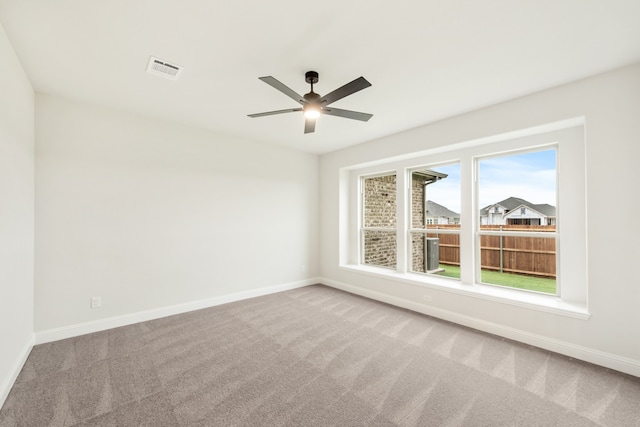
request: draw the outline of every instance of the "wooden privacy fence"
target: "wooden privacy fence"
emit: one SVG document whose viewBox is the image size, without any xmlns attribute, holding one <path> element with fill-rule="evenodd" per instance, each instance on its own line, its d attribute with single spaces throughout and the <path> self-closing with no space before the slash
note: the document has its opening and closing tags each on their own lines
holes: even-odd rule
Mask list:
<svg viewBox="0 0 640 427">
<path fill-rule="evenodd" d="M 481 268 L 484 269 L 529 275 L 556 278 L 556 238 L 518 236 L 482 235 L 480 239 L 481 255 Z M 460 265 L 460 251 L 459 234 L 427 233 L 427 237 L 439 237 L 439 262 L 443 264 Z M 554 232 L 556 226 L 502 225 L 504 226 L 481 226 L 481 230 L 494 230 L 515 231 Z M 428 230 L 443 229 L 459 229 L 459 225 L 427 225 Z"/>
</svg>

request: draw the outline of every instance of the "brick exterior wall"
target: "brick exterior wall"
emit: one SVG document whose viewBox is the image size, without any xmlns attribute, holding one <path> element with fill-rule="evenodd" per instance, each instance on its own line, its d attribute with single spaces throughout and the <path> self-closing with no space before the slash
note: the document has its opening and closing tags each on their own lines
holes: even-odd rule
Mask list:
<svg viewBox="0 0 640 427">
<path fill-rule="evenodd" d="M 397 259 L 397 244 L 396 233 L 388 232 L 366 231 L 364 237 L 365 258 L 364 263 L 367 264 L 392 268 L 396 269 Z"/>
<path fill-rule="evenodd" d="M 396 228 L 396 175 L 391 175 L 376 177 L 364 179 L 364 227 Z M 396 268 L 397 260 L 397 240 L 395 232 L 367 231 L 364 234 L 364 263 L 391 268 Z M 412 228 L 423 228 L 424 214 L 423 205 L 424 177 L 418 176 L 413 176 L 412 183 Z M 424 240 L 422 234 L 412 236 L 411 252 L 411 271 L 424 272 Z"/>
<path fill-rule="evenodd" d="M 365 179 L 364 194 L 365 194 L 364 217 L 364 227 L 373 227 L 396 228 L 396 175 L 388 175 L 386 176 L 375 177 Z"/>
<path fill-rule="evenodd" d="M 412 228 L 424 228 L 424 202 L 425 178 L 414 174 L 412 177 L 412 205 L 411 214 Z M 411 262 L 410 271 L 419 272 L 425 272 L 424 263 L 424 235 L 422 234 L 415 233 L 411 235 Z"/>
<path fill-rule="evenodd" d="M 396 228 L 396 175 L 391 175 L 376 177 L 364 179 L 364 227 Z M 364 263 L 391 268 L 396 268 L 397 258 L 397 241 L 395 232 L 373 231 L 365 231 L 364 236 Z"/>
</svg>

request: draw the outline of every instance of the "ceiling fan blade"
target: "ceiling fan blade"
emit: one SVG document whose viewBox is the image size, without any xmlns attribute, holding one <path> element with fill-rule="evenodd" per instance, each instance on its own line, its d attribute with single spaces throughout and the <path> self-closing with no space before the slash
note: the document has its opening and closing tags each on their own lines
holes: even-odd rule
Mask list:
<svg viewBox="0 0 640 427">
<path fill-rule="evenodd" d="M 266 76 L 264 77 L 260 77 L 259 79 L 273 87 L 291 98 L 297 102 L 303 105 L 308 102 L 302 96 L 298 94 L 290 88 L 271 76 Z"/>
<path fill-rule="evenodd" d="M 328 108 L 323 108 L 322 113 L 335 116 L 357 120 L 363 121 L 367 121 L 373 116 L 372 114 L 359 112 L 348 110 L 340 109 L 332 107 Z"/>
<path fill-rule="evenodd" d="M 302 108 L 295 108 L 293 109 L 289 109 L 279 110 L 267 112 L 260 113 L 250 114 L 248 116 L 253 118 L 266 116 L 280 114 L 285 113 L 302 111 Z"/>
<path fill-rule="evenodd" d="M 319 102 L 324 105 L 328 105 L 336 101 L 370 86 L 372 85 L 364 77 L 360 77 L 352 81 L 322 97 Z"/>
<path fill-rule="evenodd" d="M 315 130 L 316 119 L 306 119 L 305 121 L 305 125 L 304 132 L 305 134 L 309 133 L 313 133 Z"/>
</svg>

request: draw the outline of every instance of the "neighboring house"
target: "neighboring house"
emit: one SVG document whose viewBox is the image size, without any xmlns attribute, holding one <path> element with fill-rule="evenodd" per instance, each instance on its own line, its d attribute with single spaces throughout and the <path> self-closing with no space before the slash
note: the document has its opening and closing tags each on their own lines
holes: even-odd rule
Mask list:
<svg viewBox="0 0 640 427">
<path fill-rule="evenodd" d="M 556 207 L 548 204 L 534 204 L 520 198 L 510 197 L 502 201 L 484 208 L 480 210 L 480 225 L 556 225 Z"/>
<path fill-rule="evenodd" d="M 430 225 L 435 224 L 441 225 L 452 224 L 460 224 L 460 214 L 452 211 L 445 207 L 441 205 L 430 200 L 427 200 L 426 205 L 426 224 Z"/>
</svg>

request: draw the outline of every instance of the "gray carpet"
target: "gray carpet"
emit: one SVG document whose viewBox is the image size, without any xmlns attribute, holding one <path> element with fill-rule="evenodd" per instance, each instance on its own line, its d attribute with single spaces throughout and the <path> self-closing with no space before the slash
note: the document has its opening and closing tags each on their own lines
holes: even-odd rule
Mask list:
<svg viewBox="0 0 640 427">
<path fill-rule="evenodd" d="M 358 426 L 640 426 L 640 379 L 425 316 L 318 285 L 36 346 L 29 357 L 0 414 L 0 426 L 174 426 Z"/>
</svg>

